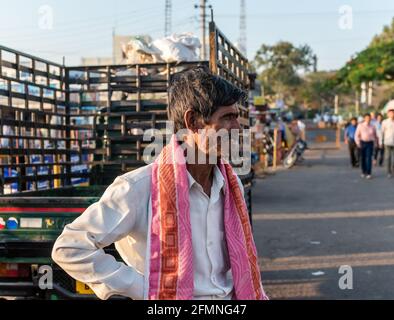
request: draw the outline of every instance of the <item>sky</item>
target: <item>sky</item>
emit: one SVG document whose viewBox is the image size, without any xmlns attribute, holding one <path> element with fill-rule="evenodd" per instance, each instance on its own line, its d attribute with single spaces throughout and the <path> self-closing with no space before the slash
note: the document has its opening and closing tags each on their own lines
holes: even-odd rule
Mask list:
<svg viewBox="0 0 394 320">
<path fill-rule="evenodd" d="M 60 63 L 65 55 L 66 66 L 80 65 L 81 57 L 109 57 L 112 53 L 112 35 L 114 29 L 117 34 L 150 34 L 154 39 L 162 37 L 164 33 L 164 8 L 165 0 L 110 0 L 0 0 L 0 45 L 18 50 Z M 296 45 L 308 44 L 317 55 L 319 70 L 332 70 L 342 67 L 351 56 L 366 47 L 374 35 L 380 32 L 384 25 L 390 24 L 394 13 L 394 0 L 245 0 L 247 17 L 247 51 L 249 59 L 253 59 L 262 43 L 271 45 L 281 40 L 291 42 Z M 216 24 L 233 43 L 239 40 L 240 0 L 211 0 L 207 3 L 213 7 Z M 193 32 L 199 36 L 199 13 L 195 6 L 201 0 L 172 0 L 172 32 Z M 340 27 L 345 19 L 350 17 L 339 11 L 346 6 L 352 10 L 352 24 L 348 18 L 346 28 Z"/>
</svg>

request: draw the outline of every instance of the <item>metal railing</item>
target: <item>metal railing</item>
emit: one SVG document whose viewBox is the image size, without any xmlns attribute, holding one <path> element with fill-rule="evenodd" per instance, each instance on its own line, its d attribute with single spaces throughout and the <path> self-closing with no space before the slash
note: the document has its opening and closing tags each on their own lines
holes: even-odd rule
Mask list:
<svg viewBox="0 0 394 320">
<path fill-rule="evenodd" d="M 248 90 L 250 87 L 250 67 L 247 59 L 225 36 L 216 26 L 215 22 L 211 21 L 209 25 L 210 43 L 210 57 L 209 64 L 212 72 L 228 80 L 244 90 Z M 249 114 L 247 106 L 247 100 L 240 107 L 241 125 L 248 128 L 250 125 L 249 118 Z"/>
<path fill-rule="evenodd" d="M 94 150 L 93 145 L 88 145 L 89 138 L 93 141 L 91 125 L 81 125 L 69 122 L 72 112 L 68 105 L 65 72 L 65 68 L 58 64 L 4 47 L 0 45 L 0 194 L 45 188 L 52 188 L 70 185 L 76 179 L 86 179 L 89 175 L 87 170 L 79 170 L 81 166 L 88 166 L 89 156 Z"/>
</svg>

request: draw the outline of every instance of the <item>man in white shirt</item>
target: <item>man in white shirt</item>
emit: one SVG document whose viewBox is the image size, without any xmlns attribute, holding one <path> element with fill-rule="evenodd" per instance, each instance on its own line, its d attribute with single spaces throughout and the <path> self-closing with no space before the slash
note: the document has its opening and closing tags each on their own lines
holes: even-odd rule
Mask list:
<svg viewBox="0 0 394 320">
<path fill-rule="evenodd" d="M 385 149 L 385 154 L 387 166 L 387 170 L 388 178 L 392 177 L 394 170 L 394 107 L 388 110 L 388 119 L 386 119 L 382 122 L 381 131 L 382 143 Z"/>
<path fill-rule="evenodd" d="M 155 220 L 155 214 L 161 215 L 168 207 L 168 203 L 157 210 L 156 195 L 151 187 L 156 176 L 156 163 L 141 168 L 119 177 L 109 186 L 100 200 L 91 206 L 71 224 L 66 226 L 62 234 L 55 243 L 52 254 L 53 260 L 74 278 L 90 286 L 99 298 L 106 299 L 113 295 L 120 295 L 136 299 L 156 299 L 164 296 L 170 299 L 268 299 L 263 290 L 257 266 L 257 255 L 252 237 L 237 258 L 242 262 L 242 257 L 246 250 L 254 260 L 243 265 L 251 265 L 251 269 L 233 268 L 234 260 L 233 242 L 228 239 L 233 227 L 225 223 L 229 207 L 224 200 L 233 195 L 233 189 L 244 190 L 238 177 L 235 186 L 223 171 L 223 165 L 206 163 L 187 163 L 187 188 L 183 190 L 185 194 L 177 194 L 176 198 L 167 201 L 181 201 L 184 196 L 188 197 L 187 214 L 190 214 L 191 233 L 190 238 L 192 251 L 185 261 L 184 241 L 174 242 L 181 248 L 175 256 L 170 258 L 167 266 L 158 265 L 159 271 L 152 267 L 153 263 L 169 252 L 165 248 L 169 241 L 160 239 L 161 251 L 155 251 L 153 242 L 166 231 L 154 232 L 158 228 L 162 228 L 167 220 Z M 198 152 L 209 154 L 204 137 L 197 132 L 202 129 L 227 130 L 240 129 L 237 103 L 246 97 L 244 92 L 222 78 L 212 75 L 206 68 L 198 67 L 181 73 L 175 77 L 169 90 L 169 118 L 175 123 L 175 130 L 187 129 L 189 133 L 185 138 L 187 143 L 196 145 Z M 113 243 L 125 263 L 116 261 L 112 256 L 106 254 L 102 249 Z M 243 197 L 235 201 L 233 207 L 247 208 Z M 160 185 L 160 193 L 171 188 L 171 180 L 165 179 L 166 185 Z M 181 222 L 179 228 L 188 227 L 178 212 L 175 218 Z M 182 283 L 187 283 L 187 275 L 192 275 L 192 283 L 181 288 Z M 173 274 L 165 274 L 167 267 L 177 273 L 178 277 L 173 278 Z M 152 290 L 156 283 L 154 276 L 160 277 L 162 283 Z M 251 279 L 248 283 L 240 279 L 239 270 L 245 274 L 240 278 Z M 249 222 L 243 224 L 247 234 L 250 229 Z M 188 263 L 191 270 L 179 270 Z M 178 231 L 175 235 L 180 239 L 185 235 Z M 179 202 L 175 210 L 180 210 Z"/>
</svg>

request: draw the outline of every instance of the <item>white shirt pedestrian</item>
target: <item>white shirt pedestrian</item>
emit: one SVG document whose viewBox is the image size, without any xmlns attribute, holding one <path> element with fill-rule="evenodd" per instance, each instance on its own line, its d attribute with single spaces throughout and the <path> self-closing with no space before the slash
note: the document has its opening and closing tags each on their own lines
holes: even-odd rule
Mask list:
<svg viewBox="0 0 394 320">
<path fill-rule="evenodd" d="M 382 144 L 386 146 L 394 146 L 394 120 L 388 119 L 386 119 L 382 122 L 381 133 Z"/>
</svg>

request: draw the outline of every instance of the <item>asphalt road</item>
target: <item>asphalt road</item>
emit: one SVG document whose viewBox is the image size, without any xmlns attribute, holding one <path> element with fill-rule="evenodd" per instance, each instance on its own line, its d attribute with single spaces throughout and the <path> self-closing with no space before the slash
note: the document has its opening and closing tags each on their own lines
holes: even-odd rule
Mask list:
<svg viewBox="0 0 394 320">
<path fill-rule="evenodd" d="M 278 170 L 275 174 L 257 180 L 253 191 L 254 233 L 260 259 L 264 287 L 271 299 L 394 299 L 394 179 L 388 179 L 384 168 L 374 168 L 372 180 L 361 179 L 359 170 L 350 167 L 346 146 L 339 150 L 311 150 L 306 152 L 304 162 L 291 170 Z M 346 269 L 344 274 L 339 273 L 340 266 L 350 265 L 352 272 Z M 347 286 L 340 288 L 340 277 L 346 275 L 342 282 Z"/>
</svg>

